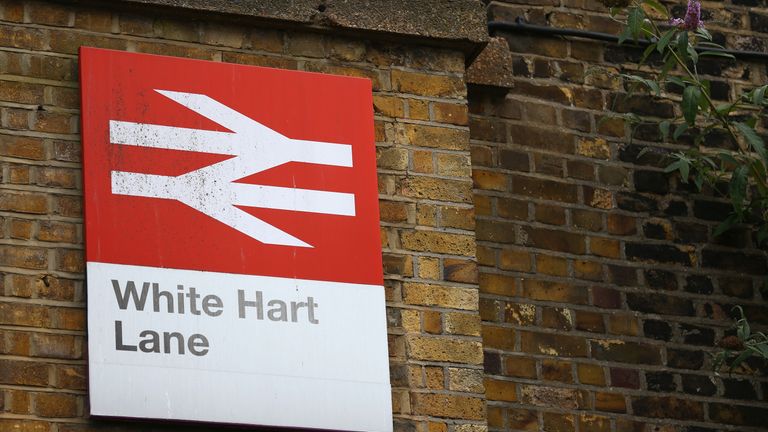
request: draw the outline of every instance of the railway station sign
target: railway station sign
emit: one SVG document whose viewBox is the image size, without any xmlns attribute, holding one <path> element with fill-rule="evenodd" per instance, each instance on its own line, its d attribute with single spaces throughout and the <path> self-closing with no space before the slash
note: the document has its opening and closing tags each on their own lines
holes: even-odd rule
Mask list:
<svg viewBox="0 0 768 432">
<path fill-rule="evenodd" d="M 390 431 L 392 424 L 370 80 L 88 48 L 80 48 L 81 71 L 89 353 L 90 405 L 92 415 L 342 430 Z"/>
</svg>

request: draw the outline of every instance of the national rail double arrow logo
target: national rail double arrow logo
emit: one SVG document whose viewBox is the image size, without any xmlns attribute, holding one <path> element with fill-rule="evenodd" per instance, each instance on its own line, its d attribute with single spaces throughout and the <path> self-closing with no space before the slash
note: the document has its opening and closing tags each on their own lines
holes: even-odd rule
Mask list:
<svg viewBox="0 0 768 432">
<path fill-rule="evenodd" d="M 230 155 L 234 157 L 175 177 L 119 171 L 111 171 L 112 194 L 161 199 L 176 200 L 258 241 L 268 244 L 311 248 L 311 245 L 259 219 L 235 206 L 245 206 L 346 216 L 355 216 L 355 194 L 271 186 L 235 183 L 238 179 L 290 162 L 298 162 L 346 167 L 352 167 L 352 145 L 345 144 L 291 139 L 271 129 L 206 95 L 155 89 L 158 93 L 232 131 L 224 132 L 109 120 L 110 143 L 114 144 Z"/>
</svg>

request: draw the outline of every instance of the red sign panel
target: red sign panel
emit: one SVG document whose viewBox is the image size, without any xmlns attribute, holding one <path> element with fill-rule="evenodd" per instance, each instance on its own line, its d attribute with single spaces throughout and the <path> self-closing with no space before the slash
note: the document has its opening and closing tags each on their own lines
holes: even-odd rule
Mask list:
<svg viewBox="0 0 768 432">
<path fill-rule="evenodd" d="M 87 48 L 81 50 L 84 109 L 84 140 L 87 261 L 107 263 L 382 285 L 382 277 L 370 80 Z"/>
</svg>

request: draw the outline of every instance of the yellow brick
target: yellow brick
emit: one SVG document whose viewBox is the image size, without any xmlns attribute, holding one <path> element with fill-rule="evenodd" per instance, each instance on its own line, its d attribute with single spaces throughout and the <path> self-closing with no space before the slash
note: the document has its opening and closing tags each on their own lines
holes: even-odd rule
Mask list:
<svg viewBox="0 0 768 432">
<path fill-rule="evenodd" d="M 482 346 L 480 341 L 450 338 L 451 337 L 427 336 L 413 334 L 409 334 L 405 336 L 410 358 L 415 360 L 436 361 L 477 364 L 481 364 L 483 359 Z"/>
<path fill-rule="evenodd" d="M 391 77 L 393 90 L 401 92 L 424 96 L 458 97 L 462 97 L 466 95 L 466 90 L 463 79 L 459 77 L 447 76 L 433 75 L 397 70 L 391 70 Z"/>
<path fill-rule="evenodd" d="M 480 317 L 475 313 L 463 313 L 449 312 L 445 314 L 445 330 L 447 333 L 473 336 L 480 336 L 481 326 Z"/>
<path fill-rule="evenodd" d="M 418 274 L 420 278 L 427 279 L 437 280 L 441 279 L 440 266 L 440 260 L 436 258 L 428 257 L 419 257 L 418 262 L 419 269 Z"/>
<path fill-rule="evenodd" d="M 473 235 L 468 235 L 438 232 L 436 231 L 402 231 L 400 234 L 400 242 L 403 248 L 409 250 L 436 253 L 441 253 L 474 257 L 475 253 L 475 240 Z"/>
<path fill-rule="evenodd" d="M 489 401 L 500 401 L 513 402 L 517 400 L 516 386 L 514 382 L 498 380 L 489 378 L 486 378 L 484 384 L 486 392 L 486 396 Z"/>
<path fill-rule="evenodd" d="M 485 420 L 485 402 L 483 398 L 474 397 L 460 396 L 445 394 L 413 393 L 414 413 L 437 417 L 481 420 Z"/>
<path fill-rule="evenodd" d="M 465 310 L 477 310 L 479 295 L 477 289 L 452 287 L 438 285 L 407 282 L 403 284 L 403 293 L 404 301 L 409 304 L 427 306 L 437 306 L 441 307 Z"/>
</svg>

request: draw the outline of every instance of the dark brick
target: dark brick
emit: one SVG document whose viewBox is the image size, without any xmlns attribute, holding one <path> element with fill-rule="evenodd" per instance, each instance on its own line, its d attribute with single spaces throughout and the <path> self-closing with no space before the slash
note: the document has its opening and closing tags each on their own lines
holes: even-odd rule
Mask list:
<svg viewBox="0 0 768 432">
<path fill-rule="evenodd" d="M 573 203 L 577 202 L 577 189 L 576 185 L 572 184 L 516 175 L 512 177 L 512 192 L 518 194 L 533 198 L 551 200 L 562 202 Z"/>
<path fill-rule="evenodd" d="M 688 216 L 688 209 L 687 204 L 683 201 L 677 201 L 673 200 L 669 202 L 664 210 L 664 213 L 669 216 Z"/>
<path fill-rule="evenodd" d="M 661 363 L 661 357 L 659 348 L 652 345 L 633 342 L 608 343 L 600 341 L 591 341 L 593 358 L 600 360 L 611 361 L 634 364 L 645 364 L 656 365 Z"/>
<path fill-rule="evenodd" d="M 635 369 L 617 368 L 610 368 L 611 386 L 626 388 L 635 389 L 640 389 L 640 380 L 639 371 Z"/>
<path fill-rule="evenodd" d="M 685 266 L 692 266 L 691 256 L 687 253 L 674 246 L 663 244 L 633 243 L 627 243 L 625 247 L 625 252 L 628 259 L 638 261 L 654 262 L 676 264 L 681 264 Z"/>
<path fill-rule="evenodd" d="M 669 187 L 668 174 L 656 171 L 635 171 L 634 178 L 635 189 L 639 192 L 644 192 L 664 195 L 669 192 Z"/>
<path fill-rule="evenodd" d="M 515 171 L 525 172 L 529 172 L 529 157 L 527 153 L 506 149 L 501 149 L 499 157 L 499 167 Z"/>
<path fill-rule="evenodd" d="M 703 396 L 713 396 L 717 391 L 717 387 L 709 376 L 695 375 L 682 375 L 681 378 L 683 390 L 686 393 Z"/>
<path fill-rule="evenodd" d="M 653 293 L 638 293 L 632 292 L 627 294 L 627 302 L 631 310 L 648 313 L 653 313 L 666 315 L 691 316 L 694 312 L 694 308 L 691 300 L 683 298 L 667 296 L 668 295 Z"/>
<path fill-rule="evenodd" d="M 753 230 L 741 227 L 735 227 L 714 238 L 712 242 L 714 244 L 740 249 L 747 248 L 751 245 L 751 236 Z"/>
<path fill-rule="evenodd" d="M 726 277 L 719 279 L 720 290 L 726 295 L 742 298 L 752 298 L 754 294 L 751 279 L 741 278 L 731 278 Z"/>
<path fill-rule="evenodd" d="M 634 286 L 638 284 L 637 277 L 637 273 L 636 268 L 616 265 L 607 265 L 610 281 L 617 285 L 622 286 Z"/>
<path fill-rule="evenodd" d="M 768 271 L 768 265 L 765 254 L 749 254 L 737 252 L 727 252 L 709 249 L 704 249 L 702 253 L 704 267 L 716 268 L 725 270 L 741 272 L 758 275 L 765 275 Z"/>
<path fill-rule="evenodd" d="M 645 282 L 646 286 L 650 288 L 664 290 L 676 290 L 678 287 L 677 276 L 673 273 L 668 271 L 655 269 L 644 270 Z"/>
<path fill-rule="evenodd" d="M 646 238 L 652 239 L 663 240 L 668 237 L 668 229 L 667 225 L 655 222 L 646 222 L 643 226 L 643 233 Z"/>
<path fill-rule="evenodd" d="M 693 209 L 695 216 L 700 219 L 714 221 L 721 221 L 728 217 L 728 215 L 732 212 L 732 208 L 731 204 L 721 202 L 713 201 L 695 200 Z"/>
<path fill-rule="evenodd" d="M 486 374 L 493 375 L 501 375 L 501 359 L 500 354 L 488 351 L 484 351 L 484 370 Z"/>
<path fill-rule="evenodd" d="M 666 101 L 654 98 L 650 96 L 635 94 L 629 96 L 622 94 L 617 94 L 613 96 L 615 101 L 614 110 L 621 113 L 632 113 L 642 115 L 666 118 L 670 118 L 674 117 L 674 105 Z"/>
<path fill-rule="evenodd" d="M 636 165 L 651 166 L 661 168 L 665 167 L 668 163 L 668 153 L 664 150 L 642 145 L 633 144 L 631 145 L 623 145 L 619 147 L 619 158 L 621 161 L 631 163 Z M 640 152 L 644 152 L 642 156 Z"/>
<path fill-rule="evenodd" d="M 732 399 L 755 400 L 757 396 L 754 385 L 748 380 L 740 379 L 723 379 L 724 391 L 724 397 Z"/>
<path fill-rule="evenodd" d="M 592 287 L 593 305 L 599 307 L 604 308 L 617 309 L 621 307 L 621 296 L 619 291 L 613 289 L 601 287 Z"/>
<path fill-rule="evenodd" d="M 709 240 L 709 230 L 708 226 L 701 224 L 689 222 L 679 222 L 674 224 L 675 238 L 676 242 L 685 244 L 696 243 L 707 243 Z"/>
<path fill-rule="evenodd" d="M 750 28 L 755 31 L 763 33 L 768 33 L 768 15 L 758 13 L 754 12 L 749 12 Z"/>
<path fill-rule="evenodd" d="M 671 348 L 667 350 L 667 366 L 673 368 L 679 369 L 698 370 L 703 367 L 705 355 L 702 351 L 698 350 L 694 351 L 682 349 L 675 349 Z"/>
<path fill-rule="evenodd" d="M 681 420 L 703 420 L 704 416 L 703 406 L 700 402 L 684 399 L 669 397 L 645 396 L 641 396 L 632 399 L 632 406 L 635 415 L 646 417 L 661 418 L 671 418 Z"/>
<path fill-rule="evenodd" d="M 524 229 L 527 235 L 529 245 L 539 248 L 556 251 L 577 254 L 584 254 L 586 249 L 585 238 L 583 235 L 576 234 L 564 231 L 559 231 L 539 228 L 525 227 Z"/>
<path fill-rule="evenodd" d="M 710 418 L 717 423 L 758 427 L 765 426 L 765 419 L 768 418 L 768 408 L 749 406 L 742 406 L 730 404 L 714 403 L 710 403 L 709 407 L 710 413 Z"/>
<path fill-rule="evenodd" d="M 674 381 L 674 374 L 667 372 L 646 372 L 646 379 L 647 389 L 651 391 L 664 392 L 671 392 L 676 389 L 676 385 Z"/>
<path fill-rule="evenodd" d="M 684 288 L 687 292 L 702 294 L 713 294 L 714 288 L 712 282 L 708 276 L 700 275 L 689 275 L 686 279 L 686 284 Z"/>
<path fill-rule="evenodd" d="M 646 320 L 643 324 L 643 331 L 645 336 L 653 339 L 667 341 L 671 340 L 672 330 L 671 326 L 667 321 L 651 320 Z"/>
<path fill-rule="evenodd" d="M 654 212 L 658 210 L 658 202 L 652 199 L 636 193 L 630 193 L 622 192 L 616 194 L 616 200 L 618 208 L 628 211 L 641 213 L 644 212 Z"/>
<path fill-rule="evenodd" d="M 627 171 L 624 167 L 606 166 L 600 166 L 598 170 L 598 179 L 600 183 L 611 186 L 619 186 L 624 185 L 627 181 Z"/>
</svg>

